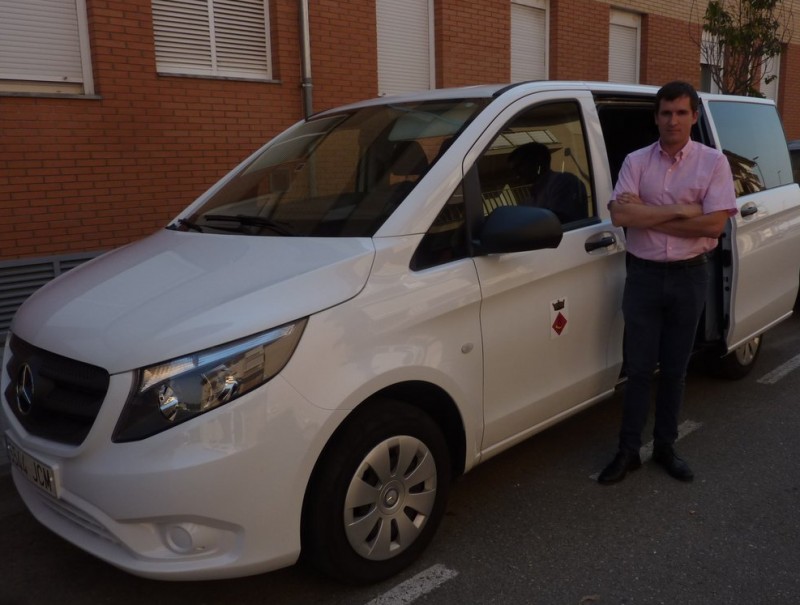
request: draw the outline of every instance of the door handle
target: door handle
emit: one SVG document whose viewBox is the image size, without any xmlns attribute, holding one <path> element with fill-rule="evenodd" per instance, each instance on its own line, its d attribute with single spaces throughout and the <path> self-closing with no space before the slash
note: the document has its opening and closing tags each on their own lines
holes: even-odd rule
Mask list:
<svg viewBox="0 0 800 605">
<path fill-rule="evenodd" d="M 588 240 L 585 243 L 585 248 L 586 252 L 591 252 L 601 248 L 607 248 L 616 244 L 616 237 L 612 235 L 605 235 L 600 238 Z"/>
<path fill-rule="evenodd" d="M 754 215 L 758 212 L 758 208 L 754 202 L 749 202 L 743 206 L 740 211 L 742 218 L 746 218 L 746 217 Z"/>
</svg>

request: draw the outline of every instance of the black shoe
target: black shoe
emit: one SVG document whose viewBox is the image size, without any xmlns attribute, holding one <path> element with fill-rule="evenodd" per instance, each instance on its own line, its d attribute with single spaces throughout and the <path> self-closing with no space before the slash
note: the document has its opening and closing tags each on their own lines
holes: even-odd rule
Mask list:
<svg viewBox="0 0 800 605">
<path fill-rule="evenodd" d="M 686 482 L 691 482 L 694 477 L 693 473 L 686 461 L 685 461 L 676 454 L 672 446 L 661 446 L 654 448 L 652 459 L 665 469 L 669 475 L 678 480 Z"/>
<path fill-rule="evenodd" d="M 598 477 L 598 483 L 605 485 L 616 483 L 624 479 L 628 471 L 632 471 L 641 467 L 641 460 L 638 452 L 632 452 L 624 450 L 620 450 L 610 464 L 602 471 Z"/>
</svg>

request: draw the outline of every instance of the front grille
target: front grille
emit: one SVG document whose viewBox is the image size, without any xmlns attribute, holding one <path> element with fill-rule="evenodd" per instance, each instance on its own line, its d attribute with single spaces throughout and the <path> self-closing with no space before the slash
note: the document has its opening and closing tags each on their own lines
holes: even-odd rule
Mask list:
<svg viewBox="0 0 800 605">
<path fill-rule="evenodd" d="M 10 342 L 11 355 L 6 367 L 10 379 L 5 394 L 5 401 L 16 418 L 28 432 L 36 436 L 65 444 L 78 445 L 83 442 L 92 426 L 107 392 L 109 381 L 109 373 L 101 368 L 39 349 L 12 334 Z"/>
</svg>

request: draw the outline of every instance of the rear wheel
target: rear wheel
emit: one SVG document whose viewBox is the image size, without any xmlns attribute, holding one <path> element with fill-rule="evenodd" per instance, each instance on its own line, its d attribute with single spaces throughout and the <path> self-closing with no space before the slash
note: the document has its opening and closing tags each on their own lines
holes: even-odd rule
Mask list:
<svg viewBox="0 0 800 605">
<path fill-rule="evenodd" d="M 741 345 L 728 354 L 724 356 L 711 355 L 708 360 L 710 369 L 714 375 L 727 379 L 735 380 L 745 377 L 753 368 L 760 353 L 763 342 L 763 336 L 759 335 L 752 338 Z"/>
<path fill-rule="evenodd" d="M 412 562 L 430 542 L 443 515 L 451 474 L 448 448 L 440 429 L 430 417 L 415 407 L 396 401 L 384 401 L 353 417 L 334 438 L 324 452 L 314 473 L 304 506 L 303 527 L 303 557 L 318 569 L 340 580 L 359 583 L 379 581 L 397 573 Z"/>
</svg>

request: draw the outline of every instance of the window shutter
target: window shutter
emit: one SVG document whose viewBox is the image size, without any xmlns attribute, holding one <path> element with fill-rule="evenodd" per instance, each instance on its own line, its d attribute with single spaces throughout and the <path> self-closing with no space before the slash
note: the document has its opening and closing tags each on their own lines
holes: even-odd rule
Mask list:
<svg viewBox="0 0 800 605">
<path fill-rule="evenodd" d="M 609 34 L 609 71 L 608 78 L 609 82 L 632 83 L 639 83 L 639 41 L 640 19 L 639 15 L 612 10 Z"/>
<path fill-rule="evenodd" d="M 161 73 L 266 79 L 271 77 L 267 8 L 264 0 L 152 0 L 157 67 Z"/>
<path fill-rule="evenodd" d="M 529 80 L 546 79 L 548 74 L 547 67 L 547 17 L 543 2 L 538 6 L 531 5 L 530 0 L 524 4 L 516 2 L 511 2 L 511 81 L 515 82 Z"/>
<path fill-rule="evenodd" d="M 15 0 L 0 0 L 0 79 L 9 80 L 80 84 L 85 80 L 82 62 L 80 25 L 76 0 L 39 0 L 35 2 Z"/>
<path fill-rule="evenodd" d="M 433 87 L 432 69 L 431 62 L 433 56 L 432 23 L 430 0 L 406 0 L 402 2 L 395 0 L 377 0 L 376 6 L 379 94 L 384 95 L 429 89 Z"/>
</svg>

